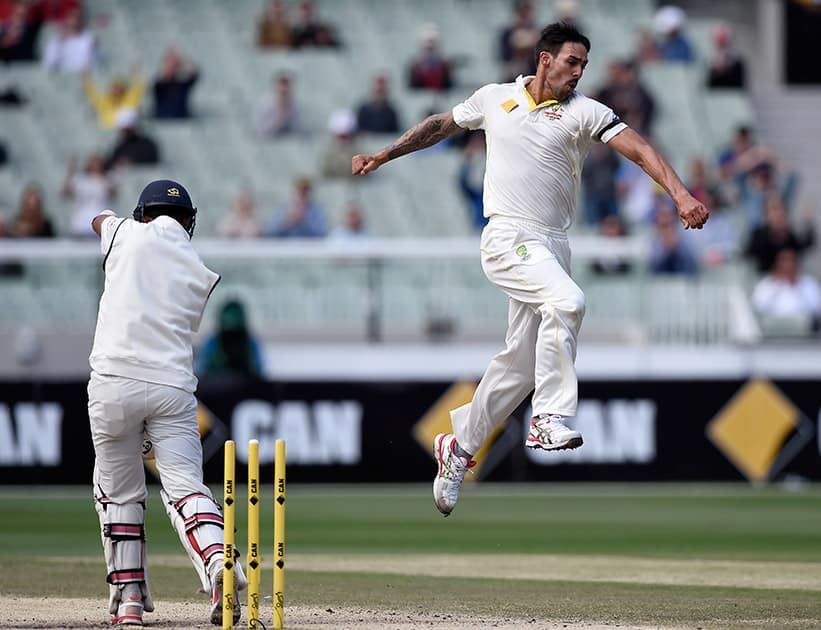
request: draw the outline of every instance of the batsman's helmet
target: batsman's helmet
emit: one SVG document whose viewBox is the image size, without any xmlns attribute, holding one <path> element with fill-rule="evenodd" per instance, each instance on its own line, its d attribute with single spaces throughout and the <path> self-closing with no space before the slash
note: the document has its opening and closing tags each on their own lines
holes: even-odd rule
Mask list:
<svg viewBox="0 0 821 630">
<path fill-rule="evenodd" d="M 196 220 L 197 210 L 194 206 L 186 189 L 179 183 L 172 180 L 154 180 L 143 189 L 133 214 L 134 221 L 142 222 L 145 215 L 154 217 L 162 215 L 170 216 L 182 224 L 185 219 L 190 217 L 191 221 L 190 225 L 187 229 L 189 237 L 193 236 Z"/>
</svg>

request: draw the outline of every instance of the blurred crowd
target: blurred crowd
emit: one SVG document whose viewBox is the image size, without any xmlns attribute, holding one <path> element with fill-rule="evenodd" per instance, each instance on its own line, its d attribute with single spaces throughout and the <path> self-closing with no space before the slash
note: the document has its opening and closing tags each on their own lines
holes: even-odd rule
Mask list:
<svg viewBox="0 0 821 630">
<path fill-rule="evenodd" d="M 683 177 L 692 194 L 711 209 L 710 221 L 703 231 L 682 231 L 673 201 L 636 166 L 604 145 L 594 145 L 582 172 L 583 195 L 577 219 L 607 238 L 620 239 L 633 232 L 650 233 L 649 273 L 690 277 L 717 272 L 730 263 L 747 260 L 760 277 L 753 290 L 753 307 L 762 318 L 792 318 L 807 321 L 817 330 L 821 319 L 821 289 L 816 278 L 801 271 L 802 256 L 815 246 L 816 207 L 810 205 L 796 209 L 798 178 L 788 163 L 755 137 L 754 129 L 744 125 L 736 130 L 732 142 L 714 159 L 704 155 L 692 156 Z M 661 6 L 653 17 L 653 31 L 639 31 L 631 57 L 610 60 L 604 85 L 587 87 L 586 94 L 608 105 L 633 128 L 653 142 L 657 107 L 652 93 L 641 82 L 641 70 L 654 62 L 692 64 L 698 59 L 687 33 L 687 14 L 677 6 Z M 535 2 L 520 0 L 514 3 L 510 23 L 499 34 L 499 56 L 504 65 L 504 82 L 535 71 L 535 59 L 528 53 L 538 39 L 540 22 Z M 732 29 L 723 23 L 712 31 L 713 54 L 706 64 L 704 86 L 706 90 L 744 89 L 747 84 L 745 61 L 735 47 Z M 480 174 L 473 173 L 474 149 L 466 149 L 460 183 L 477 226 L 482 224 Z M 624 274 L 633 271 L 630 262 L 605 256 L 591 263 L 591 272 L 603 275 Z M 585 30 L 579 4 L 574 0 L 555 0 L 554 10 L 561 18 Z"/>
<path fill-rule="evenodd" d="M 694 195 L 713 211 L 706 229 L 694 233 L 680 229 L 673 202 L 636 166 L 603 145 L 595 146 L 584 167 L 578 221 L 587 229 L 614 240 L 635 233 L 648 233 L 651 242 L 648 272 L 692 277 L 746 259 L 763 278 L 754 291 L 754 307 L 763 315 L 784 316 L 784 310 L 821 319 L 818 282 L 801 271 L 803 256 L 815 246 L 815 207 L 796 208 L 798 177 L 787 162 L 757 138 L 754 129 L 744 125 L 717 159 L 704 155 L 692 156 L 684 178 Z M 99 128 L 111 131 L 110 144 L 88 155 L 78 155 L 69 161 L 60 193 L 70 217 L 67 237 L 91 237 L 90 220 L 99 209 L 117 204 L 118 180 L 131 165 L 163 163 L 162 145 L 146 129 L 143 119 L 190 119 L 198 115 L 190 100 L 203 71 L 182 45 L 169 47 L 149 74 L 137 63 L 101 85 L 98 70 L 106 51 L 100 47 L 97 33 L 108 26 L 105 15 L 88 19 L 81 0 L 0 0 L 0 63 L 41 63 L 44 72 L 75 75 Z M 303 117 L 298 95 L 311 88 L 308 77 L 276 72 L 264 100 L 249 117 L 258 142 L 274 142 L 283 137 L 312 138 L 326 147 L 312 177 L 296 178 L 289 198 L 258 198 L 251 189 L 238 189 L 233 204 L 217 226 L 217 235 L 226 238 L 363 238 L 371 235 L 365 210 L 352 199 L 330 214 L 341 217 L 333 226 L 326 209 L 314 198 L 315 180 L 350 178 L 350 156 L 360 151 L 364 136 L 384 133 L 386 141 L 417 121 L 402 120 L 387 70 L 370 77 L 370 88 L 353 107 L 333 110 L 323 130 Z M 662 6 L 653 15 L 652 29 L 638 31 L 631 56 L 609 60 L 602 85 L 585 85 L 584 92 L 608 105 L 633 128 L 653 140 L 658 111 L 655 95 L 641 82 L 643 68 L 654 63 L 695 64 L 697 57 L 687 31 L 687 14 L 676 6 Z M 312 48 L 338 49 L 345 46 L 344 34 L 323 18 L 311 0 L 269 0 L 257 17 L 254 34 L 256 46 L 265 54 Z M 584 29 L 584 16 L 577 0 L 552 0 L 550 14 L 539 15 L 546 3 L 514 0 L 508 23 L 500 25 L 494 42 L 501 81 L 536 72 L 533 51 L 542 23 L 557 16 Z M 417 31 L 416 52 L 406 60 L 405 89 L 429 92 L 442 109 L 453 104 L 444 92 L 458 85 L 462 57 L 445 54 L 439 26 L 424 22 Z M 464 133 L 448 141 L 446 148 L 461 155 L 455 185 L 463 194 L 468 221 L 478 230 L 487 222 L 482 213 L 485 143 L 481 132 Z M 0 237 L 58 237 L 40 185 L 34 181 L 25 188 L 16 207 L 0 208 Z M 712 33 L 713 54 L 705 65 L 704 87 L 709 90 L 743 89 L 747 83 L 745 61 L 736 48 L 732 28 L 720 24 Z M 633 272 L 631 263 L 604 257 L 591 264 L 592 273 L 607 275 Z M 0 107 L 26 107 L 25 97 L 0 81 Z M 0 167 L 10 158 L 0 131 Z"/>
</svg>

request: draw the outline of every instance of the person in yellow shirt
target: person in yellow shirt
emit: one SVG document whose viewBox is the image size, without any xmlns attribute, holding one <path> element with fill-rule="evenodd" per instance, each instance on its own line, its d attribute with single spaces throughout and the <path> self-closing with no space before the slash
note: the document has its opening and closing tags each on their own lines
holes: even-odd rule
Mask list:
<svg viewBox="0 0 821 630">
<path fill-rule="evenodd" d="M 145 81 L 139 69 L 133 69 L 128 80 L 118 77 L 112 78 L 107 91 L 100 90 L 90 72 L 84 72 L 83 77 L 83 90 L 89 102 L 96 112 L 100 127 L 107 129 L 114 128 L 118 112 L 124 109 L 137 110 L 143 98 L 145 91 Z"/>
</svg>

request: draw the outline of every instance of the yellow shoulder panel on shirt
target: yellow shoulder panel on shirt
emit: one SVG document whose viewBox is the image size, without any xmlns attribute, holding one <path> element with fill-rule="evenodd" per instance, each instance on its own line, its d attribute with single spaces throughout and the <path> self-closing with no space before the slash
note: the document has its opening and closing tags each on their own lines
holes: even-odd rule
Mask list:
<svg viewBox="0 0 821 630">
<path fill-rule="evenodd" d="M 518 103 L 513 99 L 509 99 L 501 104 L 501 106 L 505 112 L 509 113 L 517 107 L 518 107 Z"/>
</svg>

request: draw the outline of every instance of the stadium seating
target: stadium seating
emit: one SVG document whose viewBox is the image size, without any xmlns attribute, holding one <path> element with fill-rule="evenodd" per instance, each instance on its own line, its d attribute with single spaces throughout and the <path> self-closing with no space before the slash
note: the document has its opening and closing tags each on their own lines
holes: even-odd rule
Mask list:
<svg viewBox="0 0 821 630">
<path fill-rule="evenodd" d="M 496 52 L 499 29 L 509 19 L 509 3 L 489 0 L 362 0 L 357 2 L 317 1 L 319 16 L 336 26 L 344 46 L 340 50 L 260 51 L 254 45 L 254 25 L 263 1 L 198 0 L 195 11 L 186 0 L 145 0 L 112 4 L 107 0 L 85 0 L 91 16 L 109 16 L 108 25 L 97 32 L 104 62 L 97 73 L 101 85 L 138 62 L 150 81 L 166 48 L 173 44 L 198 62 L 203 75 L 193 94 L 194 120 L 175 122 L 144 120 L 145 129 L 161 144 L 162 166 L 132 169 L 119 175 L 118 210 L 126 214 L 147 180 L 166 176 L 186 182 L 199 209 L 197 238 L 215 236 L 218 221 L 240 189 L 254 192 L 264 222 L 289 197 L 295 176 L 316 176 L 327 139 L 327 118 L 335 109 L 354 107 L 367 93 L 373 73 L 387 72 L 404 126 L 414 123 L 432 109 L 443 110 L 501 74 Z M 111 146 L 117 132 L 99 130 L 82 93 L 78 77 L 49 74 L 37 64 L 16 64 L 4 69 L 4 83 L 17 85 L 30 100 L 30 106 L 17 110 L 0 110 L 0 128 L 14 160 L 0 175 L 0 201 L 10 211 L 28 180 L 43 184 L 48 209 L 60 232 L 67 232 L 69 204 L 58 196 L 68 158 Z M 348 200 L 360 204 L 373 237 L 431 238 L 444 236 L 476 239 L 457 182 L 458 152 L 436 147 L 363 180 L 316 180 L 315 195 L 337 226 Z M 367 265 L 294 264 L 274 259 L 247 277 L 230 269 L 248 271 L 244 261 L 220 260 L 227 276 L 222 290 L 247 300 L 256 321 L 283 330 L 332 322 L 334 331 L 362 331 L 369 305 Z M 438 318 L 452 318 L 462 331 L 498 330 L 506 315 L 505 299 L 483 279 L 477 258 L 456 259 L 448 261 L 388 261 L 381 267 L 378 291 L 385 326 L 418 332 Z M 639 274 L 616 281 L 584 278 L 591 329 L 609 321 L 612 329 L 647 315 L 647 340 L 703 343 L 732 338 L 726 312 L 721 309 L 722 286 L 738 282 L 732 273 L 718 284 L 652 281 Z M 703 67 L 659 64 L 644 67 L 641 77 L 660 101 L 656 138 L 676 167 L 683 167 L 692 155 L 715 156 L 735 126 L 754 117 L 747 95 L 739 92 L 702 93 Z M 580 20 L 593 39 L 591 62 L 583 86 L 589 92 L 601 82 L 609 59 L 630 55 L 637 28 L 649 25 L 654 5 L 651 0 L 584 0 Z M 441 96 L 406 89 L 406 65 L 416 48 L 418 27 L 428 20 L 440 25 L 444 52 L 457 60 L 457 87 Z M 294 76 L 296 97 L 313 132 L 306 138 L 260 140 L 254 133 L 255 114 L 272 89 L 272 78 L 282 71 Z M 65 282 L 37 288 L 22 282 L 2 281 L 15 307 L 2 311 L 0 323 L 16 321 L 37 297 L 65 305 L 67 318 L 93 320 L 95 286 L 66 275 Z M 695 303 L 709 323 L 698 327 L 680 316 Z M 698 49 L 703 52 L 710 23 L 691 23 Z M 375 136 L 360 141 L 365 151 L 384 145 L 389 139 Z M 150 92 L 141 109 L 150 114 Z"/>
<path fill-rule="evenodd" d="M 97 32 L 104 62 L 97 75 L 101 85 L 138 63 L 150 80 L 166 47 L 176 45 L 199 63 L 203 75 L 193 94 L 194 122 L 144 124 L 162 145 L 165 173 L 172 169 L 180 179 L 192 183 L 195 196 L 215 201 L 210 186 L 199 192 L 199 183 L 234 182 L 265 194 L 268 212 L 287 196 L 291 179 L 298 174 L 316 175 L 328 117 L 335 108 L 354 107 L 366 93 L 373 72 L 388 73 L 403 123 L 412 124 L 432 109 L 444 109 L 500 75 L 500 67 L 495 57 L 499 28 L 508 18 L 508 5 L 484 0 L 425 1 L 411 5 L 400 2 L 316 2 L 321 16 L 336 26 L 345 45 L 340 50 L 260 51 L 254 46 L 254 23 L 264 4 L 260 1 L 235 3 L 202 0 L 195 11 L 179 0 L 151 0 L 113 5 L 102 0 L 88 0 L 89 15 L 109 17 L 108 25 Z M 115 132 L 99 130 L 82 94 L 77 77 L 49 74 L 37 65 L 10 65 L 6 80 L 23 88 L 33 105 L 19 113 L 1 113 L 18 171 L 36 175 L 43 183 L 59 228 L 66 229 L 68 219 L 65 204 L 56 196 L 68 157 L 111 146 Z M 693 154 L 716 151 L 732 126 L 751 119 L 751 108 L 745 94 L 707 94 L 702 100 L 694 86 L 702 77 L 704 67 L 656 64 L 643 69 L 642 78 L 661 102 L 657 134 L 660 144 L 675 163 Z M 471 230 L 454 178 L 458 155 L 444 151 L 433 160 L 407 160 L 393 184 L 393 193 L 428 216 L 426 220 L 379 225 L 378 235 L 470 234 Z M 582 3 L 582 20 L 595 45 L 584 85 L 588 91 L 601 82 L 608 59 L 630 55 L 637 26 L 648 25 L 653 5 L 647 0 L 612 3 L 591 0 Z M 271 89 L 271 78 L 282 71 L 294 75 L 296 95 L 314 135 L 306 141 L 261 141 L 254 136 L 254 116 Z M 406 63 L 416 48 L 416 31 L 424 20 L 439 24 L 445 53 L 457 59 L 457 88 L 438 96 L 406 89 Z M 689 26 L 699 49 L 705 49 L 711 23 L 694 22 Z M 381 186 L 365 192 L 370 203 L 391 205 Z M 414 185 L 432 172 L 449 173 L 433 188 Z M 214 222 L 202 222 L 201 236 L 213 234 Z M 151 113 L 148 94 L 141 110 Z M 339 199 L 327 199 L 333 207 Z"/>
</svg>

